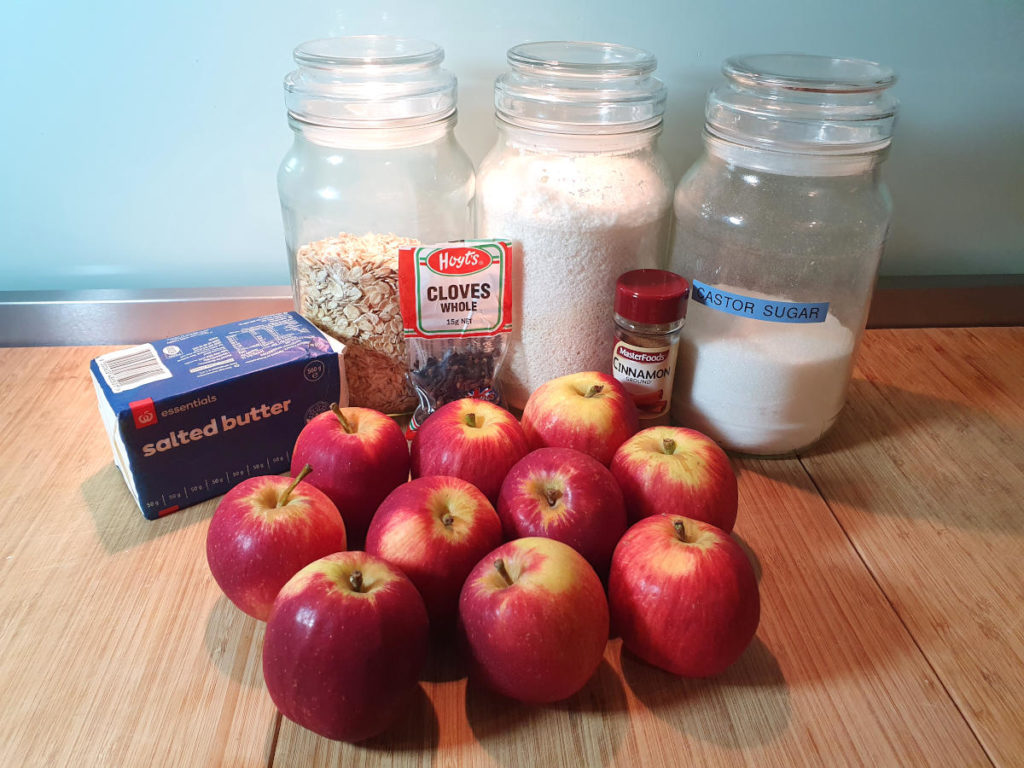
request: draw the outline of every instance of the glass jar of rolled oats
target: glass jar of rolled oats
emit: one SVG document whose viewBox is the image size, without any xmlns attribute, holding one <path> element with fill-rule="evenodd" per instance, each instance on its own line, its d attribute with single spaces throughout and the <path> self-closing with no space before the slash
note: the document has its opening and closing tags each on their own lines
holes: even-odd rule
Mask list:
<svg viewBox="0 0 1024 768">
<path fill-rule="evenodd" d="M 302 44 L 293 52 L 298 68 L 285 78 L 285 100 L 295 141 L 280 165 L 278 181 L 296 310 L 346 344 L 346 365 L 351 404 L 391 412 L 409 412 L 417 403 L 406 377 L 406 356 L 398 297 L 398 249 L 402 246 L 462 239 L 473 236 L 472 204 L 475 186 L 473 166 L 453 134 L 456 118 L 456 78 L 441 67 L 445 52 L 432 42 L 388 36 L 360 36 L 316 40 Z"/>
</svg>

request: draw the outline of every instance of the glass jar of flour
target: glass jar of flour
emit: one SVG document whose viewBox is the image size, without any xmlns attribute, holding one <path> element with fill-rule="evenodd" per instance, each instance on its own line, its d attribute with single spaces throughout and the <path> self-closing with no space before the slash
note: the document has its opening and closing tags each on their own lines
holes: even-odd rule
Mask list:
<svg viewBox="0 0 1024 768">
<path fill-rule="evenodd" d="M 722 69 L 728 81 L 708 94 L 704 137 L 705 153 L 681 180 L 675 195 L 676 230 L 670 268 L 691 279 L 690 309 L 681 339 L 672 413 L 676 422 L 706 432 L 730 450 L 768 456 L 796 451 L 817 441 L 834 422 L 844 403 L 856 348 L 863 329 L 891 214 L 891 202 L 879 172 L 895 125 L 897 101 L 887 90 L 896 81 L 892 71 L 873 62 L 787 54 L 746 56 L 727 60 Z"/>
<path fill-rule="evenodd" d="M 316 40 L 302 44 L 293 52 L 298 68 L 285 78 L 285 99 L 294 142 L 279 167 L 278 182 L 296 308 L 319 327 L 346 343 L 346 371 L 351 404 L 391 412 L 410 411 L 418 402 L 406 378 L 407 362 L 397 288 L 398 250 L 401 246 L 441 242 L 473 236 L 472 201 L 475 189 L 473 165 L 456 140 L 456 78 L 441 67 L 445 52 L 432 42 L 388 36 L 357 36 Z"/>
<path fill-rule="evenodd" d="M 657 145 L 665 102 L 665 86 L 653 75 L 656 59 L 645 51 L 613 44 L 582 42 L 546 42 L 517 45 L 507 53 L 511 70 L 497 79 L 494 91 L 499 139 L 478 170 L 476 211 L 478 236 L 512 238 L 522 248 L 514 284 L 518 319 L 503 376 L 504 391 L 511 405 L 521 408 L 532 391 L 550 378 L 586 370 L 610 371 L 612 344 L 607 311 L 612 306 L 617 276 L 632 269 L 661 267 L 666 257 L 671 220 L 671 179 Z"/>
</svg>

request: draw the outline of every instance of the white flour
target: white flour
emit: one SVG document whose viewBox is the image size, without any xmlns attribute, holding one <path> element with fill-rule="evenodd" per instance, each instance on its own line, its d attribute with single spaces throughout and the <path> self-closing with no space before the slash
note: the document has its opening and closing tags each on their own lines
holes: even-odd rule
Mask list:
<svg viewBox="0 0 1024 768">
<path fill-rule="evenodd" d="M 585 155 L 567 156 L 525 153 L 507 155 L 481 169 L 478 179 L 478 231 L 480 236 L 512 238 L 522 244 L 521 271 L 513 281 L 517 321 L 503 376 L 504 392 L 512 405 L 521 408 L 532 391 L 550 378 L 585 370 L 609 371 L 613 344 L 612 309 L 616 277 L 629 269 L 660 266 L 667 244 L 672 193 L 649 159 L 620 155 Z"/>
<path fill-rule="evenodd" d="M 843 406 L 857 337 L 830 313 L 824 323 L 808 324 L 772 323 L 736 316 L 707 308 L 691 299 L 681 339 L 672 413 L 678 423 L 700 430 L 733 450 L 764 455 L 787 453 L 814 443 L 831 425 Z M 723 290 L 750 295 L 754 292 L 717 285 Z"/>
</svg>

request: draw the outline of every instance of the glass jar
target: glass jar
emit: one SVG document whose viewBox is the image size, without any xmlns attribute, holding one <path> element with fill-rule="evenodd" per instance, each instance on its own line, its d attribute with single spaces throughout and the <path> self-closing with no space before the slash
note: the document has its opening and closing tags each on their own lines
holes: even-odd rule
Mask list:
<svg viewBox="0 0 1024 768">
<path fill-rule="evenodd" d="M 549 379 L 584 370 L 610 371 L 612 341 L 604 308 L 612 307 L 617 276 L 630 269 L 660 267 L 666 258 L 671 220 L 671 178 L 657 147 L 665 101 L 665 86 L 653 75 L 656 59 L 645 51 L 613 44 L 574 42 L 549 42 L 518 45 L 507 52 L 511 71 L 498 77 L 495 87 L 498 140 L 478 169 L 477 236 L 509 238 L 517 242 L 519 264 L 512 280 L 516 305 L 512 343 L 501 380 L 510 405 L 522 408 L 530 392 Z"/>
<path fill-rule="evenodd" d="M 886 91 L 896 80 L 892 71 L 873 62 L 787 54 L 746 56 L 727 60 L 722 69 L 728 81 L 709 93 L 704 134 L 705 153 L 681 180 L 675 195 L 676 229 L 670 266 L 691 281 L 691 302 L 681 341 L 672 412 L 676 422 L 703 431 L 731 450 L 762 455 L 787 454 L 813 444 L 831 427 L 844 404 L 857 344 L 864 328 L 876 274 L 890 220 L 891 202 L 879 171 L 891 139 L 898 101 Z"/>
<path fill-rule="evenodd" d="M 396 37 L 366 36 L 316 40 L 300 45 L 293 54 L 298 67 L 284 81 L 289 124 L 295 139 L 279 168 L 278 183 L 296 309 L 327 332 L 345 342 L 350 404 L 391 412 L 409 411 L 417 403 L 406 377 L 407 361 L 398 302 L 397 247 L 472 237 L 474 178 L 473 166 L 453 134 L 456 118 L 456 78 L 441 67 L 445 52 L 431 42 Z"/>
</svg>

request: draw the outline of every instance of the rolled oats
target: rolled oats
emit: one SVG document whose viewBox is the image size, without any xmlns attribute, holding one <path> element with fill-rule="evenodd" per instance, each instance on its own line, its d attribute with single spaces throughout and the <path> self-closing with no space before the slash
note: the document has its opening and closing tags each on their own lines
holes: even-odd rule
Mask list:
<svg viewBox="0 0 1024 768">
<path fill-rule="evenodd" d="M 398 255 L 400 247 L 420 245 L 418 240 L 389 234 L 370 233 L 362 236 L 343 233 L 337 236 L 309 243 L 300 247 L 296 254 L 296 297 L 299 311 L 319 327 L 346 344 L 345 361 L 351 405 L 371 408 L 390 413 L 410 411 L 418 401 L 408 381 L 405 343 L 398 295 Z"/>
</svg>

